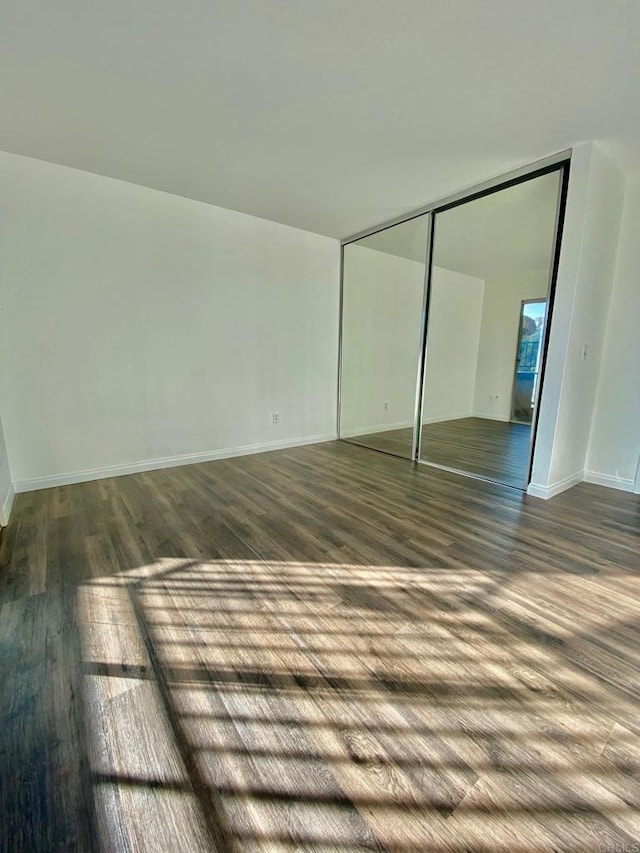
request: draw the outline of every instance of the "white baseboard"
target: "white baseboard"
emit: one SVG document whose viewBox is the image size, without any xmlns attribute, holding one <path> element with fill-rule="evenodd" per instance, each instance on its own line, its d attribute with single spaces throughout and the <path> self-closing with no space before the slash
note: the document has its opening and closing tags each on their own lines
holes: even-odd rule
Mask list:
<svg viewBox="0 0 640 853">
<path fill-rule="evenodd" d="M 283 440 L 192 454 L 168 457 L 131 463 L 77 471 L 30 479 L 21 480 L 14 482 L 15 492 L 19 493 L 113 477 L 222 459 L 296 447 L 335 440 L 337 436 L 333 433 L 303 437 L 295 439 Z"/>
<path fill-rule="evenodd" d="M 409 422 L 400 422 L 392 424 L 378 425 L 366 427 L 360 427 L 353 429 L 341 430 L 340 435 L 341 438 L 352 438 L 360 436 L 391 431 L 399 429 L 413 428 L 413 421 Z"/>
<path fill-rule="evenodd" d="M 15 495 L 16 492 L 13 484 L 10 484 L 8 491 L 2 504 L 0 507 L 0 526 L 4 526 L 8 524 Z"/>
<path fill-rule="evenodd" d="M 530 483 L 527 489 L 527 494 L 534 497 L 545 499 L 549 499 L 571 488 L 584 480 L 584 473 L 582 471 L 569 476 L 548 486 L 542 486 L 532 483 Z"/>
<path fill-rule="evenodd" d="M 366 427 L 359 427 L 355 429 L 341 430 L 341 438 L 349 438 L 376 433 L 380 433 L 400 429 L 413 429 L 414 423 L 413 421 L 381 425 L 374 425 Z M 504 420 L 498 416 L 484 415 L 479 415 L 472 412 L 448 414 L 434 416 L 422 419 L 422 426 L 426 425 L 462 419 L 473 418 L 485 418 L 495 420 Z"/>
<path fill-rule="evenodd" d="M 466 413 L 434 416 L 426 418 L 423 418 L 422 425 L 426 425 L 443 422 L 474 417 L 473 413 L 467 411 Z"/>
<path fill-rule="evenodd" d="M 628 492 L 634 492 L 635 481 L 630 478 L 624 478 L 592 471 L 584 471 L 584 481 L 590 483 L 618 489 Z"/>
<path fill-rule="evenodd" d="M 503 423 L 511 423 L 510 418 L 500 415 L 493 413 L 475 412 L 468 416 L 476 418 L 502 422 Z"/>
</svg>

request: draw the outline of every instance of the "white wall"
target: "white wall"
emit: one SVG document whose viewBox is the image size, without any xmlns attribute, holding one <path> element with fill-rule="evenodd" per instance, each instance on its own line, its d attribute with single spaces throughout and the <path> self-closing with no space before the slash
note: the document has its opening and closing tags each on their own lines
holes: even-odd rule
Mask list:
<svg viewBox="0 0 640 853">
<path fill-rule="evenodd" d="M 483 306 L 484 284 L 482 279 L 434 266 L 432 276 L 432 283 L 427 354 L 427 363 L 422 423 L 428 423 L 471 416 L 473 412 L 475 381 Z"/>
<path fill-rule="evenodd" d="M 586 479 L 629 490 L 633 489 L 640 452 L 640 175 L 629 182 L 625 196 L 618 254 L 597 391 L 586 465 Z"/>
<path fill-rule="evenodd" d="M 573 151 L 566 216 L 549 344 L 545 382 L 542 395 L 530 493 L 542 497 L 548 497 L 580 481 L 583 477 L 599 372 L 609 300 L 617 250 L 624 185 L 623 176 L 614 164 L 594 142 L 575 147 Z M 586 361 L 581 360 L 584 345 L 588 353 Z"/>
<path fill-rule="evenodd" d="M 202 459 L 250 449 L 328 438 L 335 436 L 339 246 L 337 241 L 256 218 L 103 177 L 8 154 L 0 154 L 0 304 L 1 406 L 13 477 L 18 490 L 142 468 Z M 279 411 L 282 423 L 272 425 L 271 412 Z"/>
<path fill-rule="evenodd" d="M 341 410 L 341 436 L 363 435 L 372 432 L 412 426 L 415 412 L 415 397 L 425 265 L 418 262 L 360 245 L 347 245 L 344 249 L 344 272 Z M 385 402 L 389 404 L 388 411 L 384 407 Z"/>
<path fill-rule="evenodd" d="M 549 268 L 522 272 L 504 277 L 485 279 L 483 307 L 474 394 L 474 415 L 478 417 L 509 421 L 511 417 L 511 403 L 522 299 L 546 298 L 549 281 Z"/>
<path fill-rule="evenodd" d="M 13 498 L 13 489 L 11 473 L 9 465 L 3 429 L 2 421 L 0 418 L 0 526 L 6 525 L 8 521 L 11 509 Z"/>
</svg>

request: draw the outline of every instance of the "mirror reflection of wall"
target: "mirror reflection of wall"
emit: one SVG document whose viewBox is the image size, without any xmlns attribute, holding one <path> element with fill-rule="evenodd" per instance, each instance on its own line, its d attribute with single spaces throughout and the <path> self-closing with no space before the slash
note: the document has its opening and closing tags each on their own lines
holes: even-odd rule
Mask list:
<svg viewBox="0 0 640 853">
<path fill-rule="evenodd" d="M 422 424 L 421 459 L 429 462 L 524 488 L 528 481 L 532 416 L 538 387 L 560 180 L 560 173 L 555 171 L 436 214 Z M 532 306 L 544 306 L 542 313 Z"/>
<path fill-rule="evenodd" d="M 359 444 L 404 457 L 411 458 L 415 410 L 416 383 L 421 343 L 420 336 L 424 286 L 427 233 L 427 217 L 420 216 L 344 246 L 340 423 L 340 435 Z"/>
</svg>

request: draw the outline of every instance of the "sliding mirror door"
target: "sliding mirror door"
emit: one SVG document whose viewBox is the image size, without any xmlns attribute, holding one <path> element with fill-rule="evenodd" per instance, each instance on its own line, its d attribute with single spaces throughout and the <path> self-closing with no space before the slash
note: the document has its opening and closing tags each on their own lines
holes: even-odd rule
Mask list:
<svg viewBox="0 0 640 853">
<path fill-rule="evenodd" d="M 556 224 L 562 172 L 557 170 L 435 213 L 434 222 L 426 357 L 421 424 L 420 458 L 427 462 L 524 489 L 528 485 L 531 451 L 549 308 L 549 294 L 555 250 Z"/>
<path fill-rule="evenodd" d="M 343 265 L 340 406 L 340 437 L 361 445 L 407 458 L 413 458 L 413 436 L 416 417 L 416 390 L 420 356 L 428 215 L 422 215 L 343 246 Z"/>
</svg>

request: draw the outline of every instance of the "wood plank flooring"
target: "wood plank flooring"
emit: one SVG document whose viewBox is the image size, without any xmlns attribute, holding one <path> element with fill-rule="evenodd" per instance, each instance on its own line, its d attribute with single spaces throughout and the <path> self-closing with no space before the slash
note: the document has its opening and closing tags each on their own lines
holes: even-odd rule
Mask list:
<svg viewBox="0 0 640 853">
<path fill-rule="evenodd" d="M 424 425 L 422 431 L 422 458 L 429 462 L 469 473 L 522 489 L 527 486 L 530 435 L 531 427 L 525 424 L 512 423 L 474 417 L 444 421 Z M 410 459 L 412 442 L 412 429 L 399 429 L 356 437 L 351 440 L 359 445 Z"/>
<path fill-rule="evenodd" d="M 511 490 L 422 467 L 344 443 L 330 443 L 18 495 L 0 554 L 0 850 L 5 851 L 428 851 L 628 851 L 640 842 L 640 504 L 638 497 L 584 483 L 546 503 Z"/>
</svg>

